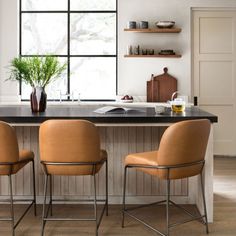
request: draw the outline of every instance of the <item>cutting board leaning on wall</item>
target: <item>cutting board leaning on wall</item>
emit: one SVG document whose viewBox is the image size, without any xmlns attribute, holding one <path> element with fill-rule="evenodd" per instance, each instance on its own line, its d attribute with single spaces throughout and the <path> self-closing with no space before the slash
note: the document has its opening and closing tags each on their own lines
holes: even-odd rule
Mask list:
<svg viewBox="0 0 236 236">
<path fill-rule="evenodd" d="M 177 79 L 169 74 L 168 73 L 168 68 L 164 68 L 164 73 L 160 75 L 156 76 L 152 75 L 152 77 L 150 81 L 147 81 L 147 102 L 166 102 L 171 99 L 172 94 L 177 91 Z"/>
</svg>

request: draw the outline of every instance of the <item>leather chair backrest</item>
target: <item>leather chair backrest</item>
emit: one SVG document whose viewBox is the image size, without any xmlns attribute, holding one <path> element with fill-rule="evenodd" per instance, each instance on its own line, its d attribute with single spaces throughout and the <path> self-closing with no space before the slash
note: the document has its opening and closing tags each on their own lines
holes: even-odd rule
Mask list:
<svg viewBox="0 0 236 236">
<path fill-rule="evenodd" d="M 39 134 L 40 156 L 41 161 L 52 162 L 95 162 L 100 160 L 100 140 L 98 131 L 96 126 L 92 123 L 88 121 L 82 120 L 49 120 L 41 124 Z M 74 173 L 75 174 L 91 174 L 91 166 L 84 167 L 79 168 L 83 171 L 76 171 L 76 169 L 72 167 L 67 169 L 66 165 L 63 171 L 60 167 L 58 167 L 59 173 L 65 175 Z M 47 167 L 49 172 L 51 171 L 52 173 L 57 174 L 57 171 L 55 170 L 56 166 L 52 167 L 54 168 Z"/>
<path fill-rule="evenodd" d="M 4 122 L 0 121 L 0 162 L 6 162 L 13 163 L 18 161 L 19 159 L 19 149 L 16 134 L 14 129 L 8 124 Z"/>
<path fill-rule="evenodd" d="M 162 137 L 160 143 L 158 154 L 158 165 L 171 166 L 185 164 L 199 161 L 204 160 L 210 131 L 210 121 L 206 119 L 201 119 L 199 120 L 195 120 L 179 122 L 167 128 Z M 193 176 L 199 174 L 203 166 L 198 164 L 194 166 L 175 169 L 172 169 L 169 174 L 169 179 L 176 179 Z M 167 178 L 167 171 L 160 171 L 160 178 Z"/>
</svg>

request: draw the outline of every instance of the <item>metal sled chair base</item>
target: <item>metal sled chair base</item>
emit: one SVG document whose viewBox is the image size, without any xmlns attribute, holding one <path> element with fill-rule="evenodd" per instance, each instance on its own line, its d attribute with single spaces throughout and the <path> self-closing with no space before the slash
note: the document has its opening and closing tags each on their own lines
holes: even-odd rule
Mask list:
<svg viewBox="0 0 236 236">
<path fill-rule="evenodd" d="M 11 216 L 9 217 L 4 217 L 0 218 L 0 221 L 7 221 L 11 222 L 11 224 L 12 236 L 15 236 L 15 230 L 16 228 L 24 217 L 28 212 L 33 205 L 34 207 L 34 213 L 35 217 L 37 213 L 36 210 L 36 198 L 35 179 L 35 169 L 34 162 L 32 159 L 31 163 L 32 161 L 33 180 L 33 199 L 13 199 L 13 193 L 12 178 L 12 174 L 8 175 L 9 185 L 10 195 L 10 199 L 8 199 L 0 200 L 0 202 L 9 203 L 10 205 L 10 212 Z M 26 209 L 25 210 L 19 218 L 19 219 L 15 221 L 14 212 L 14 202 L 30 202 Z M 2 165 L 1 162 L 0 165 Z"/>
<path fill-rule="evenodd" d="M 124 210 L 123 211 L 123 215 L 122 228 L 124 228 L 124 216 L 125 214 L 137 221 L 153 231 L 163 236 L 165 236 L 169 235 L 162 232 L 159 229 L 155 228 L 143 220 L 134 215 L 131 211 L 142 208 L 151 206 L 156 205 L 162 204 L 167 202 L 168 201 L 165 200 L 161 201 L 149 204 L 141 205 L 134 207 L 127 208 Z M 203 220 L 205 217 L 205 215 L 194 215 L 186 209 L 183 207 L 170 200 L 169 203 L 178 208 L 190 216 L 190 219 L 185 220 L 180 222 L 172 223 L 174 224 L 169 224 L 168 228 L 172 228 L 192 221 L 197 220 L 203 224 L 206 225 L 207 223 Z M 207 234 L 208 232 L 208 227 L 207 229 Z"/>
<path fill-rule="evenodd" d="M 106 199 L 97 199 L 96 183 L 96 179 L 95 168 L 97 163 L 92 163 L 93 167 L 93 186 L 94 190 L 93 199 L 83 200 L 85 199 L 79 200 L 60 200 L 52 199 L 52 175 L 46 174 L 45 174 L 44 195 L 43 211 L 41 235 L 42 236 L 44 235 L 44 231 L 45 227 L 47 221 L 94 221 L 96 225 L 95 231 L 95 235 L 98 236 L 98 230 L 105 212 L 106 210 L 106 214 L 108 217 L 108 169 L 107 160 L 103 160 L 98 163 L 102 163 L 105 162 L 106 168 L 106 174 L 105 178 L 106 184 Z M 94 217 L 92 218 L 59 218 L 48 217 L 50 210 L 50 214 L 52 217 L 52 203 L 55 202 L 60 202 L 58 201 L 69 202 L 67 201 L 76 202 L 93 202 L 94 208 Z M 46 201 L 47 191 L 48 181 L 48 177 L 50 178 L 49 185 L 49 192 L 50 198 L 49 203 L 47 209 L 46 208 Z M 100 202 L 104 203 L 100 217 L 98 216 L 97 209 L 97 203 Z M 55 166 L 55 164 L 62 165 L 60 164 L 69 165 L 88 165 L 88 163 L 53 163 Z"/>
<path fill-rule="evenodd" d="M 208 223 L 206 204 L 205 195 L 204 191 L 203 174 L 202 170 L 205 162 L 204 161 L 200 161 L 200 162 L 191 163 L 179 165 L 177 166 L 178 168 L 182 168 L 186 166 L 190 166 L 194 165 L 198 163 L 202 164 L 202 168 L 200 174 L 201 191 L 202 195 L 203 204 L 204 210 L 204 214 L 202 215 L 195 215 L 183 207 L 177 204 L 170 200 L 170 185 L 171 181 L 169 178 L 170 169 L 172 169 L 176 168 L 176 166 L 166 166 L 168 167 L 157 166 L 133 165 L 129 165 L 125 166 L 123 196 L 123 210 L 122 227 L 124 227 L 124 220 L 125 214 L 136 220 L 144 225 L 148 228 L 163 236 L 169 236 L 169 229 L 176 226 L 195 220 L 197 220 L 204 224 L 206 228 L 206 233 L 209 234 Z M 141 168 L 156 169 L 154 168 L 162 169 L 167 169 L 168 173 L 168 177 L 166 180 L 166 196 L 165 200 L 149 204 L 142 205 L 135 207 L 130 208 L 126 208 L 126 188 L 127 174 L 127 170 L 130 168 Z M 166 232 L 164 233 L 157 229 L 153 227 L 130 212 L 131 211 L 136 209 L 145 207 L 158 204 L 162 204 L 160 203 L 165 203 L 166 207 Z M 169 217 L 169 208 L 170 204 L 171 204 L 180 209 L 188 215 L 190 216 L 190 219 L 172 224 L 170 224 Z"/>
</svg>

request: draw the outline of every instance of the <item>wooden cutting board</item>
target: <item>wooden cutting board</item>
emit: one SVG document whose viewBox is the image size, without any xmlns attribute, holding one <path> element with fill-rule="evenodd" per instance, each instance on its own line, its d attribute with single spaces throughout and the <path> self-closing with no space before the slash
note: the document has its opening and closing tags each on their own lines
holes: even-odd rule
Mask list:
<svg viewBox="0 0 236 236">
<path fill-rule="evenodd" d="M 150 81 L 147 81 L 147 102 L 166 102 L 171 99 L 172 94 L 177 91 L 177 79 L 172 76 L 169 74 L 168 73 L 168 68 L 164 68 L 164 73 L 160 75 L 156 76 L 152 76 L 152 77 Z"/>
</svg>

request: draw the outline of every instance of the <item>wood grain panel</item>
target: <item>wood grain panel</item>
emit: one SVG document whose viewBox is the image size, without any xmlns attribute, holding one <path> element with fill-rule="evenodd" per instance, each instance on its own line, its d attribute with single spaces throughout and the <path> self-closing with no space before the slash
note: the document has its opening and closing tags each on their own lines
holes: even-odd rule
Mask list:
<svg viewBox="0 0 236 236">
<path fill-rule="evenodd" d="M 137 176 L 137 171 L 133 170 L 128 172 L 127 185 L 127 195 L 133 196 L 137 194 L 137 186 L 136 182 Z M 132 141 L 135 140 L 137 134 L 136 131 L 137 131 L 136 128 L 133 128 L 129 127 L 128 130 L 128 153 L 134 153 L 138 150 L 136 150 L 136 146 L 135 142 Z"/>
</svg>

